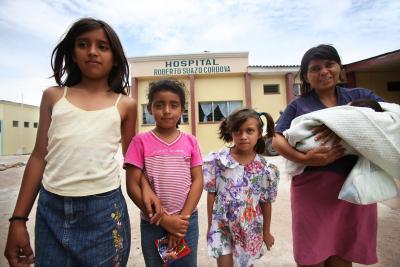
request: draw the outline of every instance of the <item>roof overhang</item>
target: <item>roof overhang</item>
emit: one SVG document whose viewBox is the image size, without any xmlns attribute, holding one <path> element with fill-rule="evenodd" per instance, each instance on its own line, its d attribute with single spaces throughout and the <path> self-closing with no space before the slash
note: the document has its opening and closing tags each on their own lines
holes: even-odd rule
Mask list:
<svg viewBox="0 0 400 267">
<path fill-rule="evenodd" d="M 380 55 L 367 59 L 344 65 L 346 72 L 379 72 L 396 71 L 400 71 L 400 49 L 395 51 L 391 52 Z"/>
<path fill-rule="evenodd" d="M 296 74 L 300 70 L 300 66 L 248 66 L 248 73 L 255 76 L 260 75 L 258 76 L 264 75 L 262 76 L 269 75 L 284 75 L 288 73 Z"/>
</svg>

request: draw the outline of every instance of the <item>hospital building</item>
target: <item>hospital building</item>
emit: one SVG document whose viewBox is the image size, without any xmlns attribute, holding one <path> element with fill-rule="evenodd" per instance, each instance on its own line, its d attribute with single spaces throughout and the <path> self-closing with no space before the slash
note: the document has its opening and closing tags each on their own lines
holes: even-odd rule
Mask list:
<svg viewBox="0 0 400 267">
<path fill-rule="evenodd" d="M 217 53 L 206 52 L 202 53 L 135 57 L 128 58 L 131 72 L 131 95 L 138 103 L 136 132 L 148 131 L 154 127 L 154 120 L 147 110 L 147 96 L 149 84 L 154 81 L 165 78 L 176 78 L 185 84 L 187 91 L 187 102 L 181 120 L 180 130 L 196 135 L 203 154 L 219 148 L 224 144 L 218 139 L 218 128 L 220 121 L 234 110 L 240 107 L 251 107 L 258 111 L 268 112 L 276 120 L 289 102 L 298 95 L 300 81 L 298 74 L 300 65 L 249 65 L 249 52 L 229 52 Z M 345 87 L 364 87 L 372 90 L 387 101 L 400 104 L 400 50 L 394 51 L 344 65 L 347 78 Z M 0 100 L 0 155 L 30 153 L 33 148 L 38 124 L 39 108 L 34 106 Z"/>
</svg>

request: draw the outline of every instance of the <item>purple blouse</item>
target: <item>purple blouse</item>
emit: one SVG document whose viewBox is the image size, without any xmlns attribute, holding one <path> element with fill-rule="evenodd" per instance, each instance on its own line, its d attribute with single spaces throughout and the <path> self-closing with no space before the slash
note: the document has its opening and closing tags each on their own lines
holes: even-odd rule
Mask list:
<svg viewBox="0 0 400 267">
<path fill-rule="evenodd" d="M 276 133 L 281 133 L 290 127 L 292 120 L 298 116 L 318 110 L 327 108 L 320 100 L 317 94 L 313 90 L 306 95 L 297 98 L 288 105 L 280 117 L 280 118 L 275 128 Z M 356 99 L 365 98 L 373 99 L 379 102 L 385 101 L 382 98 L 376 95 L 370 90 L 362 88 L 352 88 L 352 89 L 336 86 L 337 98 L 338 105 L 344 105 Z M 305 168 L 304 172 L 320 170 L 328 170 L 340 173 L 348 173 L 356 162 L 358 157 L 354 155 L 347 155 L 330 164 L 323 166 L 312 167 L 308 166 Z"/>
<path fill-rule="evenodd" d="M 317 94 L 313 90 L 306 95 L 299 97 L 292 101 L 286 108 L 282 114 L 275 128 L 275 132 L 281 133 L 285 130 L 289 128 L 292 120 L 297 117 L 304 114 L 314 111 L 322 109 L 327 108 L 320 100 Z M 338 105 L 345 105 L 350 102 L 356 99 L 365 98 L 370 98 L 380 102 L 384 101 L 382 98 L 376 95 L 370 90 L 362 88 L 355 88 L 351 89 L 338 86 L 336 86 L 337 97 Z"/>
</svg>

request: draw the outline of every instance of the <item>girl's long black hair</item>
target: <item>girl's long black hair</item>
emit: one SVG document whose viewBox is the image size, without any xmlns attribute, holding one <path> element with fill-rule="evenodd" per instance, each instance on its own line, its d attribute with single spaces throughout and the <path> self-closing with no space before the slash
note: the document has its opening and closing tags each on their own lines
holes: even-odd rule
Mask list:
<svg viewBox="0 0 400 267">
<path fill-rule="evenodd" d="M 72 86 L 77 84 L 81 81 L 82 75 L 78 66 L 73 59 L 73 52 L 76 38 L 80 35 L 86 32 L 97 29 L 102 28 L 107 36 L 113 55 L 113 66 L 109 74 L 108 84 L 112 91 L 128 95 L 130 90 L 129 87 L 129 65 L 124 53 L 122 45 L 115 31 L 104 21 L 91 18 L 82 18 L 73 24 L 62 39 L 53 50 L 51 58 L 51 65 L 53 72 L 53 76 L 59 86 Z"/>
</svg>

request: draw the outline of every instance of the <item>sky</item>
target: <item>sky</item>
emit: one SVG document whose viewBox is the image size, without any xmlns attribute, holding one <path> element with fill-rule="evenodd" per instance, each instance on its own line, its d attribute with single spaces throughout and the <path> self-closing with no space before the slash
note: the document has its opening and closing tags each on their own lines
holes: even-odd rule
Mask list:
<svg viewBox="0 0 400 267">
<path fill-rule="evenodd" d="M 249 65 L 299 65 L 303 54 L 310 48 L 319 44 L 332 44 L 338 50 L 344 64 L 350 63 L 400 49 L 400 1 L 396 0 L 254 0 L 171 0 L 167 1 L 141 0 L 51 0 L 47 1 L 27 0 L 0 0 L 0 100 L 6 100 L 39 106 L 43 89 L 56 84 L 51 77 L 51 52 L 73 22 L 83 17 L 92 17 L 103 20 L 110 24 L 120 37 L 127 57 L 199 53 L 204 51 L 215 52 L 249 52 Z"/>
</svg>

